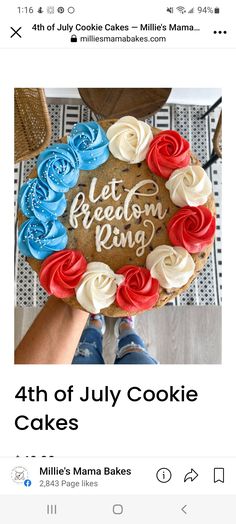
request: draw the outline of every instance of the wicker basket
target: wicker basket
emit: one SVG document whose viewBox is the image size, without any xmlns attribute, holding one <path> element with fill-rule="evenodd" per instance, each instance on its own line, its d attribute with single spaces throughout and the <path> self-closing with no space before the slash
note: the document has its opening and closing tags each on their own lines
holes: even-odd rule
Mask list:
<svg viewBox="0 0 236 524">
<path fill-rule="evenodd" d="M 49 145 L 51 137 L 51 124 L 45 97 L 44 90 L 35 88 L 16 88 L 14 96 L 15 104 L 15 111 L 14 115 L 15 125 L 15 163 L 34 157 Z"/>
<path fill-rule="evenodd" d="M 213 139 L 213 144 L 214 150 L 216 154 L 219 158 L 222 158 L 222 111 L 221 111 Z"/>
</svg>

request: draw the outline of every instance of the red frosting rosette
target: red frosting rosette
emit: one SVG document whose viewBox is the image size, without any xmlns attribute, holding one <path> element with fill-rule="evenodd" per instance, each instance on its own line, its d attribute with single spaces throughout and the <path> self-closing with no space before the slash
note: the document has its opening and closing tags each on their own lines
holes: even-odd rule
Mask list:
<svg viewBox="0 0 236 524">
<path fill-rule="evenodd" d="M 175 246 L 182 246 L 190 253 L 200 253 L 206 246 L 210 245 L 214 237 L 216 226 L 216 222 L 215 218 L 207 207 L 203 206 L 191 207 L 193 206 L 186 206 L 177 211 L 167 224 L 167 230 L 171 243 Z"/>
<path fill-rule="evenodd" d="M 152 308 L 157 303 L 159 296 L 159 284 L 158 280 L 152 277 L 150 272 L 148 269 L 131 265 L 125 265 L 116 272 L 122 275 L 126 278 L 118 287 L 116 295 L 116 301 L 119 307 L 130 313 Z"/>
<path fill-rule="evenodd" d="M 190 162 L 190 146 L 187 140 L 186 140 L 176 131 L 168 130 L 170 131 L 163 131 L 157 134 L 153 139 L 150 144 L 146 159 L 149 169 L 154 173 L 165 179 L 168 179 L 173 171 L 179 168 L 186 167 Z"/>
<path fill-rule="evenodd" d="M 41 284 L 48 294 L 53 295 L 59 298 L 64 298 L 73 296 L 75 293 L 74 289 L 78 284 L 87 268 L 87 263 L 83 254 L 79 251 L 75 250 L 65 249 L 51 255 L 45 259 L 41 266 L 39 278 Z"/>
</svg>

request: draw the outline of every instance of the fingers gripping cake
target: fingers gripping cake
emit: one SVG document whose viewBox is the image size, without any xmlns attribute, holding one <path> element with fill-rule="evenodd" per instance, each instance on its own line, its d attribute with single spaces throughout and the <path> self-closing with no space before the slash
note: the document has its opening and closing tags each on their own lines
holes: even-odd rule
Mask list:
<svg viewBox="0 0 236 524">
<path fill-rule="evenodd" d="M 210 179 L 190 150 L 189 143 L 175 131 L 160 131 L 128 115 L 116 121 L 77 123 L 69 136 L 62 138 L 61 142 L 49 147 L 39 155 L 36 168 L 32 172 L 28 181 L 22 186 L 19 197 L 19 247 L 31 266 L 38 274 L 41 285 L 48 293 L 63 299 L 71 305 L 92 313 L 101 312 L 108 316 L 123 316 L 162 306 L 174 297 L 187 289 L 204 265 L 211 250 L 215 231 L 215 210 Z"/>
</svg>

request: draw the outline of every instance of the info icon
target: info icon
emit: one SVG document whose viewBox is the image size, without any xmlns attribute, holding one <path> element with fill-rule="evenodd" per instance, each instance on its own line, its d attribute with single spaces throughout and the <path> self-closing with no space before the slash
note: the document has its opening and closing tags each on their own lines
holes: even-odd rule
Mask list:
<svg viewBox="0 0 236 524">
<path fill-rule="evenodd" d="M 156 476 L 158 481 L 162 483 L 167 483 L 171 480 L 172 476 L 172 475 L 171 471 L 167 468 L 161 468 L 157 471 Z"/>
</svg>

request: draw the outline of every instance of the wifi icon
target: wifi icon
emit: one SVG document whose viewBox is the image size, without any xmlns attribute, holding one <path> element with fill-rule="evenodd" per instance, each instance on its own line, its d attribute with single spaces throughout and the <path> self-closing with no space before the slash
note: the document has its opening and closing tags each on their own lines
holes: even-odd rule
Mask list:
<svg viewBox="0 0 236 524">
<path fill-rule="evenodd" d="M 186 11 L 184 7 L 180 6 L 176 8 L 179 12 L 183 14 L 187 12 Z"/>
</svg>

